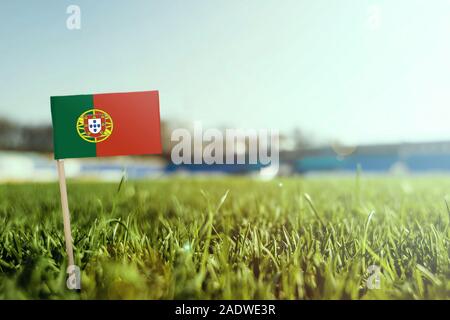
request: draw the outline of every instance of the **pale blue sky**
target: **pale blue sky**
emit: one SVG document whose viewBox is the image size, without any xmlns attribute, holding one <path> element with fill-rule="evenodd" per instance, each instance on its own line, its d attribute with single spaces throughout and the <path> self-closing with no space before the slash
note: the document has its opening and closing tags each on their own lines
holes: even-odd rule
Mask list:
<svg viewBox="0 0 450 320">
<path fill-rule="evenodd" d="M 290 129 L 300 127 L 319 138 L 361 143 L 450 139 L 450 65 L 450 0 L 424 1 L 397 0 L 383 1 L 339 0 L 236 0 L 98 1 L 38 1 L 2 1 L 0 5 L 0 115 L 24 122 L 41 123 L 50 121 L 49 96 L 54 95 L 149 90 L 160 90 L 162 118 L 171 120 L 202 121 L 204 127 L 222 125 L 229 127 Z M 66 28 L 66 8 L 70 3 L 81 6 L 81 30 L 71 31 Z M 381 11 L 379 28 L 369 28 L 370 5 L 378 5 Z"/>
</svg>

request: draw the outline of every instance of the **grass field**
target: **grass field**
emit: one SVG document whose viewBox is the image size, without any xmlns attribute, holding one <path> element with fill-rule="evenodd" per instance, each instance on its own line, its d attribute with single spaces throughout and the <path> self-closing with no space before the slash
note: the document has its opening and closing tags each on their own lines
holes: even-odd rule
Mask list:
<svg viewBox="0 0 450 320">
<path fill-rule="evenodd" d="M 266 182 L 243 178 L 181 179 L 113 184 L 70 182 L 68 186 L 76 260 L 82 271 L 82 291 L 70 292 L 65 287 L 65 257 L 62 220 L 57 184 L 6 184 L 0 186 L 0 298 L 88 299 L 133 298 L 168 299 L 188 298 L 220 299 L 450 299 L 449 239 L 449 214 L 446 197 L 450 192 L 450 178 L 383 178 L 349 178 L 285 179 Z M 380 290 L 369 290 L 366 285 L 370 264 L 381 267 Z"/>
</svg>

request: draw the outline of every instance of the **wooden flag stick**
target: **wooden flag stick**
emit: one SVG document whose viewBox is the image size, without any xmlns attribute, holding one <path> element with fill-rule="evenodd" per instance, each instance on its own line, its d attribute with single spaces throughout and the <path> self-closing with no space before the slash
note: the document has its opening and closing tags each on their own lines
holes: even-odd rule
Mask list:
<svg viewBox="0 0 450 320">
<path fill-rule="evenodd" d="M 65 240 L 66 246 L 66 250 L 68 257 L 68 266 L 74 265 L 74 260 L 72 242 L 70 219 L 67 192 L 65 174 L 64 165 L 64 161 L 59 159 L 57 162 L 60 189 L 62 210 L 63 215 L 64 231 Z"/>
</svg>

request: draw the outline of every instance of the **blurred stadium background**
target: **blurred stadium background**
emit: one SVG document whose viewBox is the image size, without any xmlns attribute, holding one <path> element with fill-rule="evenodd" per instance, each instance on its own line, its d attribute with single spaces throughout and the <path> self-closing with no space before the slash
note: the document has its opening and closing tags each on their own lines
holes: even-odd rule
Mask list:
<svg viewBox="0 0 450 320">
<path fill-rule="evenodd" d="M 0 105 L 0 181 L 40 180 L 54 180 L 56 172 L 52 154 L 52 131 L 48 97 L 80 93 L 160 90 L 164 153 L 161 157 L 140 157 L 67 160 L 66 165 L 68 177 L 119 180 L 125 170 L 129 178 L 136 179 L 178 174 L 244 174 L 258 176 L 263 169 L 261 165 L 190 165 L 174 166 L 170 161 L 170 134 L 174 128 L 189 128 L 189 121 L 200 120 L 205 127 L 252 128 L 277 128 L 280 132 L 280 175 L 347 174 L 361 168 L 365 173 L 384 174 L 412 174 L 445 173 L 450 171 L 450 132 L 445 115 L 450 103 L 450 65 L 448 61 L 450 46 L 445 40 L 450 29 L 450 2 L 442 0 L 431 3 L 416 0 L 380 1 L 284 1 L 227 1 L 216 3 L 201 0 L 164 2 L 158 1 L 134 1 L 132 6 L 118 0 L 96 1 L 78 0 L 81 13 L 81 27 L 75 31 L 67 27 L 69 1 L 45 4 L 23 1 L 5 2 L 0 11 L 2 51 L 0 79 L 2 94 Z M 339 140 L 355 145 L 340 145 Z"/>
<path fill-rule="evenodd" d="M 283 176 L 296 175 L 344 174 L 353 173 L 357 170 L 362 170 L 366 173 L 403 175 L 410 174 L 450 173 L 450 141 L 442 141 L 415 143 L 381 144 L 354 146 L 345 146 L 338 143 L 316 142 L 297 129 L 290 133 L 280 135 L 280 168 L 277 174 Z M 160 156 L 122 157 L 83 159 L 71 159 L 65 161 L 68 178 L 97 179 L 109 181 L 120 180 L 124 173 L 130 179 L 155 178 L 170 175 L 249 175 L 257 177 L 266 169 L 261 165 L 240 164 L 228 165 L 186 164 L 176 165 L 171 162 L 170 155 L 171 146 L 170 135 L 174 127 L 163 121 L 162 136 L 164 153 Z M 34 126 L 21 125 L 2 118 L 0 122 L 0 181 L 51 181 L 56 179 L 56 173 L 52 150 L 52 129 L 50 124 Z"/>
</svg>

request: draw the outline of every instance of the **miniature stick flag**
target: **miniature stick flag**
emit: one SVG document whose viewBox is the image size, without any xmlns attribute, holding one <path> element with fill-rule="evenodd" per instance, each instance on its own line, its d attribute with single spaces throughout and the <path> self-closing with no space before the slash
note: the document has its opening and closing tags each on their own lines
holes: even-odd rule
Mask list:
<svg viewBox="0 0 450 320">
<path fill-rule="evenodd" d="M 57 162 L 63 216 L 65 240 L 69 266 L 74 265 L 70 219 L 63 159 L 68 158 L 96 157 L 126 155 L 160 154 L 162 150 L 160 128 L 159 97 L 158 91 L 145 91 L 143 92 L 116 93 L 81 95 L 61 96 L 51 97 L 51 109 L 53 129 L 54 155 Z"/>
</svg>

